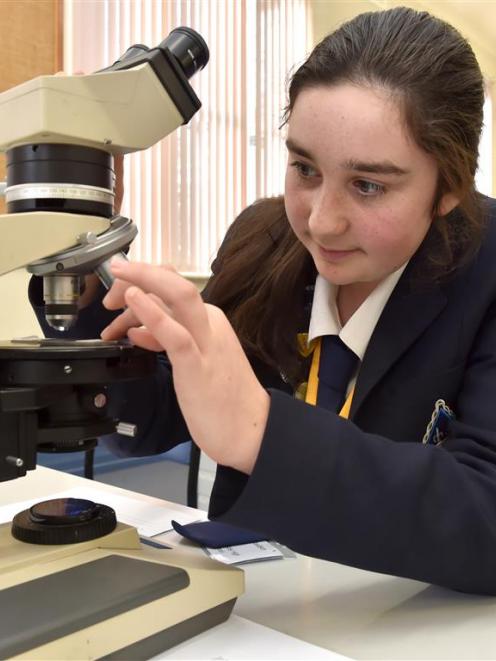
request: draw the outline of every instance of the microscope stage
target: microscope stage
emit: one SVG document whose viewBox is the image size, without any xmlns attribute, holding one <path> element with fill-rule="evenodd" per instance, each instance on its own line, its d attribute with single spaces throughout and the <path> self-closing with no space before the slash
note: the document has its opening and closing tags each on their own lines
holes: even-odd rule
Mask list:
<svg viewBox="0 0 496 661">
<path fill-rule="evenodd" d="M 78 358 L 88 354 L 100 355 L 105 354 L 119 354 L 124 351 L 133 351 L 137 349 L 126 339 L 120 340 L 105 341 L 100 339 L 73 339 L 51 338 L 27 337 L 25 338 L 14 338 L 10 340 L 0 340 L 0 358 L 24 358 L 38 354 L 41 358 L 56 357 L 64 358 L 71 354 Z"/>
</svg>

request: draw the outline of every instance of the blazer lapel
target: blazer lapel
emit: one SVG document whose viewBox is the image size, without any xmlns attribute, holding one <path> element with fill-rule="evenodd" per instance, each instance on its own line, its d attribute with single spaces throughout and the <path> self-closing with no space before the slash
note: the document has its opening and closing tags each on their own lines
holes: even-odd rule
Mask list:
<svg viewBox="0 0 496 661">
<path fill-rule="evenodd" d="M 447 301 L 446 296 L 438 286 L 433 286 L 427 291 L 411 292 L 408 283 L 407 269 L 397 285 L 385 307 L 372 335 L 359 372 L 351 407 L 350 418 L 354 416 L 375 385 L 380 381 L 391 367 L 440 313 L 445 306 Z"/>
</svg>

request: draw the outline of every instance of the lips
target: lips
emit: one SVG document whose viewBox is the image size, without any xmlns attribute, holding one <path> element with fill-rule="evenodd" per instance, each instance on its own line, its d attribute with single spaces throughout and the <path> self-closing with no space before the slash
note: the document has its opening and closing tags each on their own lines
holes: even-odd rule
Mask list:
<svg viewBox="0 0 496 661">
<path fill-rule="evenodd" d="M 325 261 L 334 262 L 342 261 L 353 255 L 359 251 L 356 249 L 344 250 L 326 249 L 319 246 L 318 249 L 321 256 Z"/>
</svg>

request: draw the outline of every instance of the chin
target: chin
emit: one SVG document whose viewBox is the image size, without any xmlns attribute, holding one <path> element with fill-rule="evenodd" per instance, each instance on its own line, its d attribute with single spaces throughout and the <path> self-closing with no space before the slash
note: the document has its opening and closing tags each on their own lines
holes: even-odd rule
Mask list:
<svg viewBox="0 0 496 661">
<path fill-rule="evenodd" d="M 332 284 L 338 286 L 348 285 L 357 282 L 358 278 L 352 274 L 346 274 L 343 270 L 331 267 L 327 264 L 316 263 L 316 267 L 319 275 Z"/>
<path fill-rule="evenodd" d="M 343 260 L 329 261 L 321 257 L 321 255 L 313 253 L 312 256 L 315 266 L 319 274 L 328 281 L 336 285 L 347 285 L 362 280 L 364 275 L 363 270 L 359 268 L 360 264 L 357 264 L 357 255 Z"/>
</svg>

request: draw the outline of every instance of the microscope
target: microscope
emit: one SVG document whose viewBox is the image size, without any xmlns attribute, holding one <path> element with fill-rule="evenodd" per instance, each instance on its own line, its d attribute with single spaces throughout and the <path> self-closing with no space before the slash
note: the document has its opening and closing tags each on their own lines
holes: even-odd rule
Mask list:
<svg viewBox="0 0 496 661">
<path fill-rule="evenodd" d="M 132 220 L 113 214 L 114 179 L 113 156 L 146 149 L 192 118 L 201 105 L 188 80 L 208 63 L 209 49 L 200 35 L 188 27 L 175 28 L 158 47 L 132 46 L 110 67 L 86 76 L 41 76 L 0 94 L 0 150 L 6 151 L 7 179 L 4 192 L 7 214 L 0 216 L 0 275 L 22 267 L 43 279 L 44 313 L 49 326 L 65 332 L 74 324 L 86 276 L 95 273 L 108 289 L 113 282 L 108 263 L 113 255 L 123 255 L 138 231 Z M 147 658 L 226 619 L 243 588 L 243 572 L 181 550 L 165 550 L 143 546 L 135 529 L 116 521 L 112 508 L 85 500 L 63 499 L 38 503 L 0 528 L 0 658 Z M 54 442 L 68 446 L 90 444 L 99 436 L 115 432 L 135 436 L 135 427 L 108 414 L 108 384 L 148 376 L 156 367 L 155 355 L 125 342 L 28 338 L 0 341 L 0 482 L 18 478 L 35 468 L 38 447 Z"/>
<path fill-rule="evenodd" d="M 43 279 L 44 314 L 48 324 L 58 331 L 68 331 L 77 317 L 78 303 L 87 275 L 95 273 L 107 288 L 113 283 L 108 260 L 117 253 L 122 256 L 138 231 L 132 220 L 113 214 L 114 185 L 113 156 L 148 148 L 189 120 L 202 106 L 188 80 L 208 63 L 209 51 L 202 37 L 190 28 L 177 28 L 156 48 L 134 45 L 110 67 L 94 74 L 81 76 L 40 76 L 0 95 L 0 150 L 5 151 L 7 178 L 4 194 L 8 213 L 0 217 L 0 275 L 22 267 Z M 22 476 L 36 465 L 36 452 L 83 450 L 91 458 L 97 437 L 115 432 L 131 436 L 137 432 L 132 425 L 109 418 L 106 385 L 118 380 L 146 376 L 155 366 L 154 357 L 123 342 L 69 341 L 62 339 L 0 341 L 0 427 L 3 433 L 0 448 L 0 481 Z"/>
</svg>

